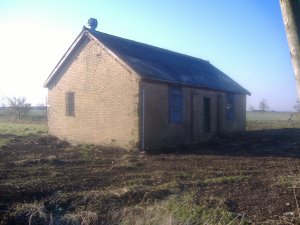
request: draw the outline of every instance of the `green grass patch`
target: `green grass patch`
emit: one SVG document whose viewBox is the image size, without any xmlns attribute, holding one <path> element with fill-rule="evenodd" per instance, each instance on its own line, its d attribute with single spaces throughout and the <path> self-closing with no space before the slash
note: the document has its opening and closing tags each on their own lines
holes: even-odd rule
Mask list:
<svg viewBox="0 0 300 225">
<path fill-rule="evenodd" d="M 222 177 L 217 177 L 206 179 L 200 182 L 200 183 L 205 185 L 212 184 L 228 184 L 240 182 L 244 181 L 249 178 L 246 176 L 226 176 Z"/>
<path fill-rule="evenodd" d="M 278 184 L 285 187 L 290 188 L 299 188 L 300 186 L 300 174 L 296 174 L 298 175 L 293 175 L 281 176 L 279 177 Z"/>
<path fill-rule="evenodd" d="M 4 122 L 0 122 L 0 135 L 12 135 L 24 137 L 27 136 L 40 134 L 45 133 L 47 133 L 47 125 L 45 124 L 40 124 L 22 123 Z"/>
<path fill-rule="evenodd" d="M 259 112 L 247 112 L 246 115 L 246 130 L 263 130 L 272 129 L 293 128 L 300 128 L 300 113 L 292 112 L 263 112 L 265 113 Z"/>
<path fill-rule="evenodd" d="M 263 112 L 265 113 L 259 112 L 246 112 L 246 130 L 261 130 L 272 129 L 293 128 L 300 128 L 300 113 L 294 112 Z"/>
<path fill-rule="evenodd" d="M 294 112 L 267 112 L 261 113 L 263 112 L 246 112 L 246 117 L 247 121 L 284 121 L 288 121 L 289 119 L 293 121 L 299 121 L 300 123 L 300 113 Z"/>
<path fill-rule="evenodd" d="M 0 138 L 0 149 L 3 145 L 4 146 L 12 139 L 10 138 Z"/>
<path fill-rule="evenodd" d="M 24 123 L 4 122 L 0 122 L 0 147 L 4 146 L 5 145 L 12 139 L 16 137 L 27 137 L 32 135 L 36 135 L 40 134 L 47 133 L 47 125 L 45 124 L 40 124 Z"/>
<path fill-rule="evenodd" d="M 247 121 L 246 124 L 246 130 L 260 130 L 273 129 L 292 128 L 300 128 L 300 121 L 289 121 L 273 120 L 275 121 L 269 120 L 265 120 L 267 121 Z"/>
<path fill-rule="evenodd" d="M 80 144 L 76 146 L 76 150 L 80 152 L 81 156 L 85 159 L 86 159 L 86 160 L 91 158 L 91 153 L 94 146 L 95 145 L 85 144 Z"/>
<path fill-rule="evenodd" d="M 171 196 L 163 201 L 153 203 L 155 204 L 137 205 L 130 208 L 126 208 L 123 212 L 122 219 L 120 224 L 125 225 L 129 225 L 139 224 L 150 225 L 155 224 L 159 225 L 165 224 L 169 225 L 192 224 L 228 224 L 235 225 L 239 224 L 243 225 L 250 224 L 245 221 L 242 215 L 238 215 L 220 207 L 211 207 L 206 205 L 202 205 L 196 202 L 197 196 L 192 192 L 190 193 L 186 193 L 182 195 L 175 195 Z"/>
</svg>

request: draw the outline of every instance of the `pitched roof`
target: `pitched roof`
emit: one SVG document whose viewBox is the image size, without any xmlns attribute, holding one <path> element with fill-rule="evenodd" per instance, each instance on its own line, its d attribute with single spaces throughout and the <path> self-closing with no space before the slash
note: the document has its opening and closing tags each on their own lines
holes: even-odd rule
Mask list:
<svg viewBox="0 0 300 225">
<path fill-rule="evenodd" d="M 122 38 L 96 31 L 92 31 L 86 28 L 87 31 L 91 34 L 110 50 L 125 62 L 129 66 L 143 78 L 165 82 L 170 82 L 176 84 L 190 85 L 192 86 L 216 90 L 250 95 L 250 93 L 224 73 L 222 72 L 207 61 L 197 58 L 179 53 L 142 43 Z M 51 74 L 45 85 L 51 80 Z"/>
</svg>

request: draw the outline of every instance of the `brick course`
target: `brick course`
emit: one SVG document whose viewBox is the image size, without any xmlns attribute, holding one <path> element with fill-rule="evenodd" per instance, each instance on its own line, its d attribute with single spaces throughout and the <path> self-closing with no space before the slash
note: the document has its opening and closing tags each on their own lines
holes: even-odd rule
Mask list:
<svg viewBox="0 0 300 225">
<path fill-rule="evenodd" d="M 115 145 L 127 148 L 131 148 L 138 143 L 139 136 L 138 129 L 139 76 L 128 70 L 110 54 L 100 44 L 93 40 L 85 42 L 78 52 L 73 55 L 69 65 L 65 69 L 58 82 L 49 89 L 49 132 L 57 137 L 75 142 L 84 143 L 90 143 L 108 145 Z M 65 93 L 70 91 L 75 93 L 75 116 L 66 116 Z"/>
<path fill-rule="evenodd" d="M 246 108 L 246 96 L 236 94 L 234 99 L 235 113 L 235 119 L 229 122 L 226 118 L 226 93 L 209 90 L 201 89 L 185 86 L 183 86 L 183 122 L 178 124 L 169 122 L 169 93 L 168 91 L 170 84 L 167 84 L 155 82 L 142 82 L 145 92 L 145 148 L 158 148 L 166 146 L 172 146 L 204 142 L 219 134 L 245 130 Z M 209 98 L 211 103 L 210 112 L 210 132 L 206 133 L 204 130 L 204 122 L 203 99 L 205 98 Z"/>
<path fill-rule="evenodd" d="M 58 72 L 56 81 L 49 85 L 49 106 L 48 119 L 49 133 L 72 142 L 118 146 L 128 149 L 141 147 L 143 137 L 145 149 L 203 142 L 219 134 L 244 130 L 246 117 L 246 95 L 235 94 L 235 120 L 231 121 L 226 120 L 226 93 L 187 86 L 183 86 L 183 122 L 178 124 L 169 122 L 169 84 L 165 83 L 142 80 L 139 75 L 126 66 L 127 65 L 95 39 L 85 38 L 61 67 Z M 204 129 L 203 98 L 210 98 L 211 110 L 210 132 L 206 133 Z M 66 92 L 75 92 L 75 116 L 66 116 L 66 107 L 65 96 Z M 144 126 L 142 126 L 142 100 L 141 92 L 144 88 Z"/>
</svg>

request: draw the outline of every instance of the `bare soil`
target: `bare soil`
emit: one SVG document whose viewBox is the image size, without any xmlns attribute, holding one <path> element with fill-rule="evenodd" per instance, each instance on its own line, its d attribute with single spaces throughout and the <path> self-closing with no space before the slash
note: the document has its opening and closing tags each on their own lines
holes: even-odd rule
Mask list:
<svg viewBox="0 0 300 225">
<path fill-rule="evenodd" d="M 205 144 L 169 149 L 164 149 L 159 152 L 128 152 L 122 149 L 89 145 L 72 146 L 67 142 L 45 135 L 22 138 L 15 137 L 6 145 L 0 148 L 0 224 L 27 224 L 30 216 L 27 211 L 22 210 L 26 204 L 37 204 L 42 202 L 45 211 L 55 217 L 70 213 L 78 212 L 78 210 L 96 212 L 98 224 L 117 224 L 119 212 L 126 207 L 148 202 L 147 204 L 165 199 L 169 196 L 192 192 L 196 193 L 195 204 L 202 204 L 208 207 L 221 207 L 244 217 L 249 223 L 258 224 L 296 224 L 299 212 L 297 206 L 300 196 L 300 129 L 280 129 L 276 130 L 249 131 L 219 138 Z M 42 221 L 34 224 L 43 224 Z"/>
</svg>

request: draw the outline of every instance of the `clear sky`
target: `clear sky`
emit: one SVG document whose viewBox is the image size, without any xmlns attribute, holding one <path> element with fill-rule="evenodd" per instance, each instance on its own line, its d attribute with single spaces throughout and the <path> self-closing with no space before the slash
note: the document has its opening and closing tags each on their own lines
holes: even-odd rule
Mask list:
<svg viewBox="0 0 300 225">
<path fill-rule="evenodd" d="M 247 106 L 251 105 L 257 108 L 262 98 L 267 99 L 271 109 L 283 111 L 292 110 L 297 100 L 296 85 L 279 4 L 279 0 L 153 0 L 149 1 L 135 0 L 81 0 L 66 1 L 60 0 L 0 0 L 0 96 L 25 96 L 31 104 L 44 103 L 48 91 L 42 87 L 44 82 L 55 66 L 79 33 L 90 17 L 97 18 L 99 24 L 97 30 L 118 36 L 138 41 L 183 53 L 207 60 L 224 72 L 252 93 L 247 99 Z"/>
</svg>

